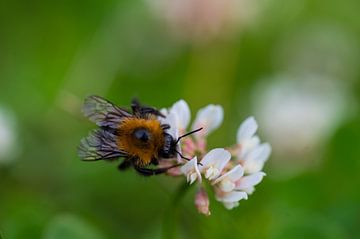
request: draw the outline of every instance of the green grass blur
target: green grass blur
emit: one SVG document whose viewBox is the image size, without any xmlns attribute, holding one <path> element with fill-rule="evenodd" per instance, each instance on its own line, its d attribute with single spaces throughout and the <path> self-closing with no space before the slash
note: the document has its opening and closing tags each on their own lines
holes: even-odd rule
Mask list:
<svg viewBox="0 0 360 239">
<path fill-rule="evenodd" d="M 43 1 L 1 0 L 0 5 L 0 106 L 12 111 L 16 118 L 17 144 L 15 155 L 8 163 L 0 163 L 0 234 L 4 239 L 151 238 L 160 238 L 175 234 L 175 238 L 269 238 L 273 239 L 300 238 L 360 238 L 360 117 L 356 108 L 360 98 L 360 44 L 360 2 L 356 0 L 337 1 L 305 0 L 288 1 L 282 0 L 258 1 L 265 6 L 254 26 L 245 28 L 233 37 L 195 44 L 178 42 L 171 37 L 162 22 L 153 17 L 143 1 L 115 0 L 61 1 Z M 235 143 L 236 131 L 241 121 L 254 113 L 254 89 L 263 83 L 267 78 L 287 69 L 286 64 L 278 59 L 278 49 L 285 49 L 285 62 L 294 60 L 287 57 L 286 39 L 299 36 L 307 40 L 308 28 L 313 28 L 326 31 L 334 29 L 334 37 L 343 32 L 352 44 L 346 54 L 350 54 L 349 62 L 338 77 L 340 81 L 350 85 L 354 109 L 332 132 L 311 155 L 318 163 L 290 176 L 282 176 L 287 166 L 280 167 L 275 153 L 265 167 L 266 177 L 248 201 L 241 201 L 239 208 L 229 211 L 211 197 L 212 216 L 206 217 L 198 214 L 193 204 L 194 187 L 182 198 L 175 212 L 171 208 L 174 195 L 182 179 L 163 177 L 144 178 L 131 171 L 121 173 L 116 170 L 116 164 L 102 162 L 84 163 L 77 157 L 76 148 L 80 141 L 94 126 L 81 116 L 79 107 L 83 98 L 91 94 L 103 95 L 118 104 L 126 106 L 134 96 L 147 104 L 159 107 L 168 107 L 177 100 L 183 98 L 189 103 L 193 114 L 201 107 L 211 103 L 222 104 L 225 110 L 224 124 L 210 138 L 210 147 L 222 147 Z M 336 57 L 324 51 L 324 59 Z M 288 153 L 285 158 L 303 158 Z M 260 123 L 260 134 L 264 140 L 268 140 L 262 133 Z"/>
</svg>

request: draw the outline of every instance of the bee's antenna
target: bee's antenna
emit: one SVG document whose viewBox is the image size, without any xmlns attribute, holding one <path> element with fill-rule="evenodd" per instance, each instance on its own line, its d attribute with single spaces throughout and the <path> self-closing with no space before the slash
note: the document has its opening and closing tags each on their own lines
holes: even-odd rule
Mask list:
<svg viewBox="0 0 360 239">
<path fill-rule="evenodd" d="M 178 155 L 179 153 L 179 156 L 183 159 L 187 160 L 188 161 L 192 160 L 191 159 L 184 156 L 177 150 L 175 148 L 175 151 Z"/>
<path fill-rule="evenodd" d="M 176 144 L 178 144 L 181 139 L 190 135 L 198 132 L 202 130 L 203 129 L 201 126 L 201 128 L 194 130 L 185 134 L 181 136 L 177 139 Z M 192 160 L 182 155 L 179 151 L 175 149 L 175 151 L 181 158 L 186 160 L 188 161 Z M 200 162 L 197 164 L 202 165 Z"/>
<path fill-rule="evenodd" d="M 187 160 L 188 161 L 192 160 L 191 159 L 184 156 L 177 150 L 174 151 L 178 154 L 179 154 L 179 156 L 183 159 Z M 198 162 L 198 166 L 199 165 L 203 166 L 202 163 Z"/>
<path fill-rule="evenodd" d="M 202 130 L 203 129 L 201 126 L 201 128 L 194 130 L 185 134 L 181 136 L 177 139 L 176 144 L 183 138 L 195 133 L 196 133 Z"/>
</svg>

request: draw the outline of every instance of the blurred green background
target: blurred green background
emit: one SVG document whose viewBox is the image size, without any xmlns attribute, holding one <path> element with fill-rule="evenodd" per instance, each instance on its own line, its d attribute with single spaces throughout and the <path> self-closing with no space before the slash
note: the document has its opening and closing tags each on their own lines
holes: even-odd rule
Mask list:
<svg viewBox="0 0 360 239">
<path fill-rule="evenodd" d="M 95 1 L 41 1 L 1 0 L 0 5 L 0 234 L 4 239 L 59 238 L 164 238 L 174 236 L 180 238 L 360 238 L 360 118 L 358 108 L 360 96 L 360 2 L 356 0 L 335 1 L 307 0 L 286 1 L 278 0 L 238 1 L 244 4 L 238 12 L 221 12 L 221 7 L 207 8 L 206 1 L 199 1 L 199 5 L 191 8 L 191 19 L 185 14 L 190 11 L 173 11 L 190 1 L 177 1 L 180 5 L 159 7 L 154 1 Z M 251 114 L 259 120 L 261 138 L 273 145 L 273 153 L 264 170 L 268 174 L 248 201 L 241 201 L 239 208 L 229 211 L 211 197 L 211 217 L 205 217 L 198 214 L 193 204 L 194 187 L 180 200 L 177 212 L 171 211 L 171 204 L 181 178 L 160 177 L 144 178 L 131 171 L 121 173 L 116 170 L 117 165 L 103 162 L 91 163 L 81 162 L 75 152 L 80 140 L 95 126 L 82 117 L 80 109 L 83 98 L 91 94 L 100 94 L 121 105 L 127 106 L 134 95 L 147 104 L 159 107 L 168 107 L 177 100 L 183 98 L 190 104 L 193 116 L 199 108 L 210 103 L 222 104 L 225 110 L 224 124 L 210 138 L 210 147 L 224 147 L 235 143 L 237 126 Z M 221 25 L 232 14 L 240 17 Z M 165 7 L 175 8 L 166 12 Z"/>
</svg>

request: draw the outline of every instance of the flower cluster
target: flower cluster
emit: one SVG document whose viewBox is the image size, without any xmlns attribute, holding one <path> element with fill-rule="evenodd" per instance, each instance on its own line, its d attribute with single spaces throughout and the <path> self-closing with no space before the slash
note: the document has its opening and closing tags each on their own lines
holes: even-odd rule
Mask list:
<svg viewBox="0 0 360 239">
<path fill-rule="evenodd" d="M 14 160 L 17 155 L 18 150 L 19 152 L 19 147 L 17 141 L 17 130 L 16 119 L 12 112 L 6 108 L 0 107 L 0 164 L 4 164 L 9 163 L 13 160 Z"/>
<path fill-rule="evenodd" d="M 245 28 L 255 20 L 259 6 L 259 4 L 251 0 L 167 0 L 146 0 L 156 16 L 160 18 L 170 29 L 178 39 L 200 42 L 220 37 L 224 37 Z"/>
<path fill-rule="evenodd" d="M 219 202 L 222 202 L 227 209 L 231 209 L 239 205 L 240 200 L 245 199 L 254 192 L 254 187 L 261 182 L 265 174 L 262 169 L 271 152 L 271 146 L 267 143 L 260 143 L 260 140 L 256 133 L 258 126 L 254 118 L 250 117 L 243 122 L 240 126 L 237 133 L 237 144 L 227 148 L 217 148 L 207 151 L 207 136 L 221 125 L 223 118 L 223 110 L 221 106 L 217 105 L 209 105 L 199 110 L 191 127 L 192 131 L 201 128 L 203 129 L 190 137 L 186 137 L 182 139 L 181 144 L 178 149 L 181 154 L 187 157 L 193 157 L 191 160 L 187 161 L 179 157 L 177 161 L 184 164 L 180 168 L 169 171 L 169 175 L 184 175 L 190 185 L 197 182 L 198 186 L 198 191 L 195 198 L 195 204 L 199 212 L 206 215 L 210 215 L 209 204 L 209 199 L 204 186 L 205 180 L 212 187 L 216 198 Z M 184 100 L 180 100 L 173 105 L 170 109 L 162 109 L 161 111 L 166 117 L 161 120 L 171 126 L 169 133 L 176 138 L 186 133 L 190 122 L 191 116 L 190 110 L 188 105 Z"/>
</svg>

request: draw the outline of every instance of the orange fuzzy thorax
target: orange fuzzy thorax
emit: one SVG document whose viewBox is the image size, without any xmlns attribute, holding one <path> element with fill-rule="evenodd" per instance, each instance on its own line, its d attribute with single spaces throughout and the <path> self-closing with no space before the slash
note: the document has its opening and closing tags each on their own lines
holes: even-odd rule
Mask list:
<svg viewBox="0 0 360 239">
<path fill-rule="evenodd" d="M 132 118 L 126 118 L 119 126 L 119 135 L 117 143 L 119 148 L 124 151 L 130 156 L 139 159 L 135 162 L 141 166 L 149 165 L 153 158 L 157 159 L 159 150 L 163 147 L 164 141 L 163 130 L 159 121 L 155 118 L 150 119 Z M 148 130 L 151 136 L 150 140 L 145 144 L 136 139 L 133 135 L 134 131 L 139 128 L 143 128 Z"/>
</svg>

